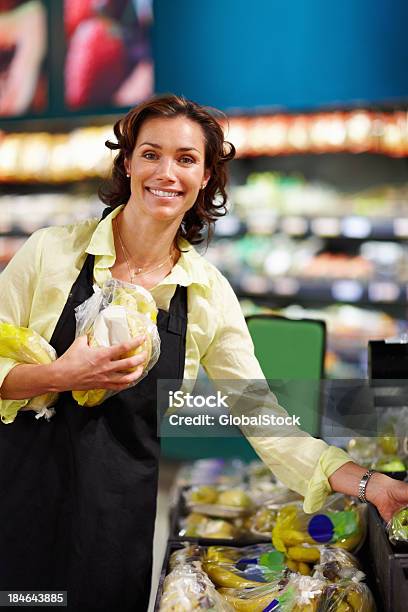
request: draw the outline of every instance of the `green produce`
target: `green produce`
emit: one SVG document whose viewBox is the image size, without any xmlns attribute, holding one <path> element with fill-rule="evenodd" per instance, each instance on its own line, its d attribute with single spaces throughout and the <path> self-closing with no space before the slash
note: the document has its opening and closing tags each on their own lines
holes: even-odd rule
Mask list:
<svg viewBox="0 0 408 612">
<path fill-rule="evenodd" d="M 405 507 L 394 514 L 388 526 L 388 532 L 390 540 L 394 543 L 401 542 L 408 542 L 408 507 Z"/>
<path fill-rule="evenodd" d="M 398 451 L 399 443 L 398 438 L 391 434 L 385 434 L 378 439 L 378 443 L 380 447 L 384 454 L 389 455 L 395 455 Z"/>
<path fill-rule="evenodd" d="M 406 467 L 403 461 L 399 457 L 395 456 L 386 457 L 379 459 L 375 465 L 374 469 L 383 472 L 401 472 L 406 470 Z"/>
</svg>

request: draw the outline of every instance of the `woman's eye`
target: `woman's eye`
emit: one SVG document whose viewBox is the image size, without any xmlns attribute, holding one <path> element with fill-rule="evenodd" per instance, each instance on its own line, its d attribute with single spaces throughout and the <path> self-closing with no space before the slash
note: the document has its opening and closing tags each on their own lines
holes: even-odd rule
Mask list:
<svg viewBox="0 0 408 612">
<path fill-rule="evenodd" d="M 190 156 L 184 156 L 180 158 L 181 163 L 190 164 L 195 163 L 195 159 Z"/>
<path fill-rule="evenodd" d="M 156 154 L 153 152 L 145 152 L 143 155 L 144 158 L 148 160 L 151 160 L 156 159 Z"/>
</svg>

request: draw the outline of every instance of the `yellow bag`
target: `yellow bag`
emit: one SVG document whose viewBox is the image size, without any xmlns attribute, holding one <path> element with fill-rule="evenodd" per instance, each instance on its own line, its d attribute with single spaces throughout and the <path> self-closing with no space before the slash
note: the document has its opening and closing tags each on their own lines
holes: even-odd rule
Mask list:
<svg viewBox="0 0 408 612">
<path fill-rule="evenodd" d="M 48 364 L 55 360 L 57 356 L 53 347 L 39 334 L 35 331 L 25 327 L 20 327 L 4 322 L 0 322 L 0 357 L 11 359 L 22 364 Z M 58 397 L 58 393 L 49 393 L 29 399 L 31 400 L 25 406 L 42 415 L 51 416 L 54 411 L 44 411 L 48 408 L 55 404 Z M 17 400 L 0 400 L 0 414 L 1 420 L 5 423 L 12 423 L 17 415 L 21 402 Z"/>
</svg>

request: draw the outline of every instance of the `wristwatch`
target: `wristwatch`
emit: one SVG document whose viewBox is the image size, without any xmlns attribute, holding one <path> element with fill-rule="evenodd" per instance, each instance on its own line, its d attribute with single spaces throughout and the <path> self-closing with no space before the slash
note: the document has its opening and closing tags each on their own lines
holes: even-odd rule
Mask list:
<svg viewBox="0 0 408 612">
<path fill-rule="evenodd" d="M 370 469 L 363 475 L 359 483 L 358 492 L 358 499 L 363 503 L 368 503 L 368 501 L 365 494 L 366 493 L 366 489 L 368 482 L 373 474 L 375 473 L 375 470 Z"/>
</svg>

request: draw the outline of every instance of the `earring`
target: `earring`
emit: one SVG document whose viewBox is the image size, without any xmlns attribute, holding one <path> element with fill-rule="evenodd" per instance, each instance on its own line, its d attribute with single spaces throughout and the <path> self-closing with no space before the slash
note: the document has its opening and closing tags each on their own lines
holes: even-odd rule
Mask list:
<svg viewBox="0 0 408 612">
<path fill-rule="evenodd" d="M 128 173 L 126 173 L 126 177 L 129 178 L 130 178 L 130 174 Z"/>
<path fill-rule="evenodd" d="M 201 186 L 201 190 L 205 189 L 206 185 L 205 184 Z"/>
</svg>

